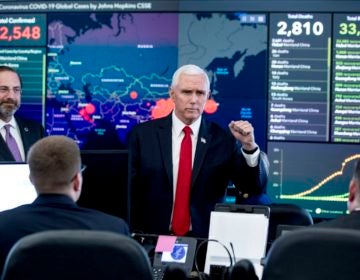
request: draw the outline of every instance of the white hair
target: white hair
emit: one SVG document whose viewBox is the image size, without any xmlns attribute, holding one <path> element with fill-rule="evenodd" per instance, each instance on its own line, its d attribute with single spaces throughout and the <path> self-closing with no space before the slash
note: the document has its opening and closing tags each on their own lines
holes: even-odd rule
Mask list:
<svg viewBox="0 0 360 280">
<path fill-rule="evenodd" d="M 210 91 L 210 83 L 209 78 L 207 74 L 203 69 L 196 65 L 192 64 L 186 64 L 188 65 L 184 65 L 178 68 L 173 75 L 172 79 L 171 88 L 175 87 L 178 84 L 179 80 L 181 74 L 194 75 L 203 75 L 205 79 L 207 91 Z"/>
</svg>

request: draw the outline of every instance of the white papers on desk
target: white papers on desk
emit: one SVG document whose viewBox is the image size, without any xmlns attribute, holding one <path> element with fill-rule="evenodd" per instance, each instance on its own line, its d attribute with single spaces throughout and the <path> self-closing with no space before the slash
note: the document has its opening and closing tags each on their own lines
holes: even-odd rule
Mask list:
<svg viewBox="0 0 360 280">
<path fill-rule="evenodd" d="M 261 213 L 220 212 L 214 211 L 211 214 L 209 234 L 209 239 L 216 239 L 226 246 L 232 252 L 230 242 L 233 245 L 236 261 L 246 258 L 253 262 L 259 279 L 261 278 L 263 268 L 260 263 L 261 259 L 265 257 L 269 218 L 265 215 Z M 205 272 L 209 274 L 211 264 L 230 266 L 229 256 L 225 249 L 215 242 L 209 242 L 206 257 L 205 268 Z"/>
</svg>

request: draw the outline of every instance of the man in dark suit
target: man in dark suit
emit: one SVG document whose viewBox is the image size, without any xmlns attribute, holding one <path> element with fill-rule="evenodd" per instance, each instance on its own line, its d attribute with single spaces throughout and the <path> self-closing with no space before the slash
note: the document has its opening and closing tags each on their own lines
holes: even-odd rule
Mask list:
<svg viewBox="0 0 360 280">
<path fill-rule="evenodd" d="M 70 138 L 63 136 L 48 136 L 38 141 L 30 148 L 28 160 L 30 172 L 29 176 L 36 189 L 38 196 L 32 204 L 23 205 L 13 209 L 0 212 L 0 275 L 2 270 L 6 256 L 13 245 L 21 238 L 32 233 L 48 230 L 61 229 L 77 229 L 100 230 L 109 231 L 121 234 L 129 235 L 128 225 L 121 219 L 98 211 L 77 206 L 76 203 L 81 193 L 82 185 L 82 172 L 80 152 L 78 145 Z"/>
<path fill-rule="evenodd" d="M 0 141 L 0 161 L 25 161 L 26 159 L 27 153 L 31 145 L 44 136 L 44 130 L 41 125 L 33 121 L 24 119 L 14 115 L 19 108 L 21 103 L 22 85 L 21 77 L 19 75 L 14 69 L 7 66 L 0 66 L 0 130 L 1 134 Z M 10 150 L 6 142 L 6 125 L 10 125 L 10 133 L 15 139 L 21 156 L 17 159 Z"/>
<path fill-rule="evenodd" d="M 334 219 L 318 223 L 313 225 L 315 227 L 325 227 L 336 228 L 353 229 L 360 230 L 360 159 L 355 162 L 353 174 L 349 184 L 349 193 L 347 205 L 348 210 L 351 214 L 344 215 Z"/>
<path fill-rule="evenodd" d="M 230 131 L 226 131 L 215 123 L 206 121 L 202 114 L 210 93 L 210 84 L 208 76 L 204 70 L 194 65 L 186 65 L 181 67 L 174 73 L 170 90 L 170 96 L 176 106 L 171 114 L 165 117 L 140 124 L 132 130 L 129 140 L 129 152 L 130 166 L 129 170 L 130 204 L 130 224 L 133 231 L 140 231 L 148 233 L 163 234 L 189 235 L 199 237 L 207 237 L 210 223 L 210 213 L 214 208 L 215 204 L 223 200 L 229 180 L 233 182 L 237 189 L 245 197 L 251 194 L 259 194 L 263 192 L 266 185 L 268 172 L 268 163 L 267 156 L 259 150 L 254 138 L 254 129 L 248 121 L 232 121 L 229 125 Z M 190 189 L 187 200 L 179 207 L 189 212 L 185 215 L 190 216 L 190 225 L 183 231 L 177 232 L 174 228 L 174 207 L 177 203 L 177 185 L 178 177 L 181 143 L 184 136 L 183 126 L 189 126 L 191 130 L 192 152 L 191 157 L 192 165 Z"/>
</svg>

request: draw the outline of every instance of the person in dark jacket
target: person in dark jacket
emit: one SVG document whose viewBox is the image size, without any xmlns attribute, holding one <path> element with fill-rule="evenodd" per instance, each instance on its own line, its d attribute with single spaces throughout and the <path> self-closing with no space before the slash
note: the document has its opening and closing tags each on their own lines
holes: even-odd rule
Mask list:
<svg viewBox="0 0 360 280">
<path fill-rule="evenodd" d="M 22 88 L 22 81 L 20 76 L 17 71 L 10 67 L 2 65 L 0 65 L 0 132 L 2 137 L 0 137 L 0 162 L 10 162 L 17 161 L 22 162 L 26 161 L 26 156 L 31 145 L 44 136 L 44 130 L 41 124 L 34 121 L 25 119 L 19 116 L 14 116 L 21 104 Z M 11 135 L 16 143 L 16 151 L 12 150 L 8 140 L 9 135 Z"/>
<path fill-rule="evenodd" d="M 41 231 L 61 229 L 80 229 L 109 231 L 129 236 L 129 229 L 127 223 L 120 218 L 106 214 L 96 210 L 79 207 L 76 203 L 80 196 L 83 182 L 81 160 L 79 147 L 74 140 L 65 136 L 50 136 L 40 139 L 30 148 L 29 153 L 28 161 L 30 172 L 29 177 L 35 188 L 38 195 L 33 203 L 20 206 L 16 208 L 0 212 L 0 275 L 7 255 L 12 246 L 21 238 L 27 235 Z"/>
<path fill-rule="evenodd" d="M 318 227 L 322 227 L 339 228 L 360 230 L 360 160 L 356 160 L 352 177 L 349 183 L 349 194 L 347 204 L 347 208 L 350 214 L 343 215 L 331 220 L 325 221 L 317 223 L 312 226 Z"/>
<path fill-rule="evenodd" d="M 215 123 L 208 121 L 202 115 L 206 103 L 210 95 L 210 83 L 206 72 L 197 65 L 183 65 L 174 73 L 169 93 L 175 105 L 174 111 L 167 116 L 139 124 L 133 129 L 129 138 L 130 178 L 130 225 L 133 231 L 160 234 L 188 235 L 198 237 L 208 237 L 210 218 L 210 212 L 214 210 L 215 204 L 223 201 L 229 180 L 233 182 L 237 190 L 245 196 L 252 195 L 258 195 L 264 192 L 266 186 L 269 166 L 266 154 L 261 151 L 255 141 L 253 126 L 248 121 L 240 120 L 230 122 L 228 131 L 224 129 Z M 191 191 L 185 195 L 178 195 L 179 179 L 184 179 L 183 171 L 181 167 L 181 146 L 186 133 L 182 130 L 190 128 L 190 133 L 192 154 L 186 157 L 189 161 L 191 177 L 187 186 Z M 186 220 L 186 225 L 179 226 L 177 221 L 174 228 L 174 222 L 178 212 L 185 210 L 180 221 Z M 177 200 L 181 196 L 182 200 Z"/>
</svg>

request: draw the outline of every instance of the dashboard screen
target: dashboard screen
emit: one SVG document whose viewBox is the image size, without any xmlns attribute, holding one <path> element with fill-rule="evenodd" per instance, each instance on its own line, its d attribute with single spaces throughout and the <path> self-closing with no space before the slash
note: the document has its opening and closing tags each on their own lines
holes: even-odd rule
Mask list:
<svg viewBox="0 0 360 280">
<path fill-rule="evenodd" d="M 255 138 L 260 148 L 269 154 L 270 171 L 267 189 L 272 201 L 297 204 L 305 208 L 316 218 L 329 218 L 346 213 L 348 186 L 354 162 L 360 158 L 360 50 L 360 1 L 348 1 L 346 6 L 339 0 L 330 1 L 316 0 L 306 4 L 299 1 L 270 1 L 259 1 L 258 5 L 250 5 L 245 1 L 184 1 L 8 1 L 0 3 L 0 63 L 15 67 L 23 77 L 24 91 L 19 114 L 43 122 L 47 135 L 66 135 L 76 140 L 82 150 L 123 150 L 127 148 L 127 137 L 132 128 L 139 123 L 164 116 L 170 113 L 174 106 L 168 93 L 172 75 L 179 66 L 190 63 L 199 65 L 207 71 L 211 82 L 211 96 L 205 107 L 205 117 L 218 123 L 225 128 L 231 120 L 249 120 L 255 128 Z"/>
</svg>

